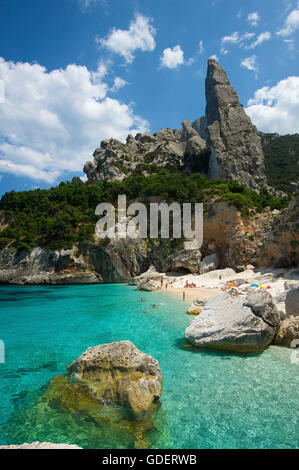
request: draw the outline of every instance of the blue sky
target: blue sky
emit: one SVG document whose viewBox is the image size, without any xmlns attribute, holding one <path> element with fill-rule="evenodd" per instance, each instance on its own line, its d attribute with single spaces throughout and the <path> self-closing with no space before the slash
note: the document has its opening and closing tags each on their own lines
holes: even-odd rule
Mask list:
<svg viewBox="0 0 299 470">
<path fill-rule="evenodd" d="M 228 75 L 248 113 L 259 129 L 283 134 L 299 132 L 299 81 L 298 56 L 299 3 L 291 0 L 187 0 L 183 2 L 179 0 L 0 0 L 0 194 L 12 189 L 18 190 L 48 187 L 75 175 L 83 176 L 82 168 L 102 139 L 110 137 L 125 139 L 127 133 L 148 130 L 154 132 L 163 127 L 180 128 L 182 119 L 193 120 L 203 115 L 205 106 L 204 82 L 208 57 L 216 56 Z"/>
</svg>

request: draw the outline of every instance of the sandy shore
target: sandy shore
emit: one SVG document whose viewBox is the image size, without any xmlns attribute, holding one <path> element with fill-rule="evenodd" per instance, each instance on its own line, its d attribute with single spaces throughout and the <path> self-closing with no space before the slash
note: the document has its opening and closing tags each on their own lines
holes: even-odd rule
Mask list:
<svg viewBox="0 0 299 470">
<path fill-rule="evenodd" d="M 164 293 L 168 293 L 171 295 L 175 296 L 179 299 L 183 300 L 183 294 L 185 291 L 185 299 L 186 303 L 190 304 L 191 303 L 196 299 L 203 299 L 217 295 L 221 293 L 221 289 L 216 289 L 194 288 L 189 288 L 171 287 L 171 286 L 166 289 L 165 288 L 161 289 Z"/>
</svg>

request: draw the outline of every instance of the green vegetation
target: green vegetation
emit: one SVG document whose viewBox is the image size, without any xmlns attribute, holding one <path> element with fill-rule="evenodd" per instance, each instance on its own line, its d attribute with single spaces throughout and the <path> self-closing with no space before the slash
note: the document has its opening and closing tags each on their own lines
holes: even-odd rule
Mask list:
<svg viewBox="0 0 299 470">
<path fill-rule="evenodd" d="M 56 187 L 45 190 L 38 190 L 19 192 L 12 191 L 3 195 L 0 204 L 0 216 L 8 226 L 0 232 L 0 249 L 10 245 L 20 249 L 30 249 L 37 245 L 52 250 L 63 248 L 69 248 L 75 244 L 92 241 L 94 234 L 95 223 L 99 219 L 94 213 L 96 205 L 102 202 L 116 203 L 118 195 L 125 194 L 129 200 L 141 199 L 145 200 L 151 196 L 158 196 L 165 201 L 190 202 L 205 202 L 205 207 L 211 199 L 220 198 L 230 204 L 236 206 L 244 214 L 249 214 L 250 210 L 260 211 L 267 206 L 279 209 L 286 207 L 288 200 L 276 199 L 264 191 L 259 195 L 253 191 L 245 188 L 233 181 L 228 182 L 208 180 L 198 173 L 190 174 L 184 174 L 176 170 L 158 169 L 152 166 L 150 171 L 154 172 L 146 177 L 137 173 L 130 176 L 123 181 L 99 182 L 92 184 L 83 183 L 79 178 L 74 178 L 71 182 L 61 183 Z"/>
<path fill-rule="evenodd" d="M 290 186 L 290 182 L 297 182 L 299 179 L 299 134 L 280 136 L 276 134 L 262 134 L 262 141 L 265 160 L 265 172 L 269 182 L 269 184 L 275 188 L 288 192 Z"/>
</svg>

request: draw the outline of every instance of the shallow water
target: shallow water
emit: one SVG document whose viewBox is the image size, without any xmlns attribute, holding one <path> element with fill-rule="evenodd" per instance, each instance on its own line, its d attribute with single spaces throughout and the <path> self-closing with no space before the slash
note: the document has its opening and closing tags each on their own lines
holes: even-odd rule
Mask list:
<svg viewBox="0 0 299 470">
<path fill-rule="evenodd" d="M 67 365 L 80 355 L 88 347 L 111 341 L 129 339 L 141 350 L 158 359 L 163 373 L 163 393 L 160 406 L 154 417 L 154 426 L 147 435 L 148 446 L 157 448 L 298 448 L 298 365 L 290 362 L 291 349 L 271 347 L 261 353 L 252 355 L 240 355 L 198 350 L 187 346 L 184 340 L 184 330 L 192 318 L 185 314 L 186 305 L 164 293 L 138 293 L 135 288 L 122 285 L 91 285 L 93 286 L 0 287 L 0 338 L 5 342 L 6 362 L 0 365 L 0 388 L 1 400 L 0 423 L 0 444 L 6 444 L 41 441 L 73 443 L 86 448 L 125 448 L 134 446 L 134 439 L 111 419 L 112 426 L 103 426 L 92 416 L 84 412 L 68 412 L 43 400 L 46 385 L 56 375 L 65 373 Z M 143 295 L 147 302 L 139 301 Z M 151 307 L 156 302 L 158 309 Z"/>
</svg>

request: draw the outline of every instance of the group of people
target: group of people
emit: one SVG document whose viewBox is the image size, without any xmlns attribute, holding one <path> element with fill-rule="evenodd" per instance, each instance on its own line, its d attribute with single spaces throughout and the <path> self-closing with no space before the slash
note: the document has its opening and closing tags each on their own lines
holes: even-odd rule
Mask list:
<svg viewBox="0 0 299 470">
<path fill-rule="evenodd" d="M 184 288 L 195 288 L 197 287 L 195 283 L 194 282 L 190 283 L 189 284 L 188 280 L 186 280 L 186 284 L 185 284 Z"/>
</svg>

